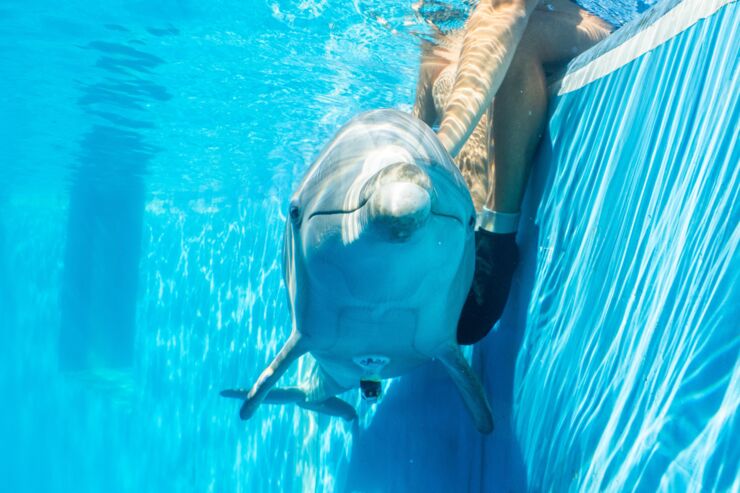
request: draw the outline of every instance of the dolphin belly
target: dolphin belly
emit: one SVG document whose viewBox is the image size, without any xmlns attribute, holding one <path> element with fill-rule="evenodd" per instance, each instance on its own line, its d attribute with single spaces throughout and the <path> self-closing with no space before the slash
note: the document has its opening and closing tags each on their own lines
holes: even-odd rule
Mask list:
<svg viewBox="0 0 740 493">
<path fill-rule="evenodd" d="M 441 328 L 425 326 L 421 331 L 420 319 L 429 324 L 428 319 L 416 309 L 405 307 L 388 307 L 368 306 L 366 307 L 342 307 L 339 311 L 337 317 L 336 337 L 332 345 L 324 349 L 311 351 L 331 377 L 343 386 L 357 386 L 362 378 L 392 378 L 403 374 L 430 360 L 430 354 L 417 346 L 418 336 L 427 337 L 431 334 L 436 334 L 431 344 L 438 347 L 442 347 L 454 340 L 454 335 Z M 359 365 L 357 361 L 369 356 L 385 358 L 387 361 L 379 371 Z"/>
</svg>

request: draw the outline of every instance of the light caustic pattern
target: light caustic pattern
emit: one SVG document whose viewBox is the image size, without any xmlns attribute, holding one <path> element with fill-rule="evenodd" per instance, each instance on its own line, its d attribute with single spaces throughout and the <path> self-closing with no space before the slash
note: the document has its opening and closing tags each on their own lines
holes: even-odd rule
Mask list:
<svg viewBox="0 0 740 493">
<path fill-rule="evenodd" d="M 740 488 L 737 414 L 740 401 L 738 251 L 740 239 L 738 123 L 738 6 L 735 2 L 648 54 L 612 74 L 556 101 L 543 158 L 552 162 L 538 214 L 539 234 L 537 266 L 524 343 L 517 365 L 515 425 L 527 466 L 529 488 L 559 491 L 736 491 Z"/>
<path fill-rule="evenodd" d="M 11 306 L 35 305 L 36 310 L 3 311 L 3 320 L 18 328 L 3 335 L 12 351 L 2 360 L 9 370 L 1 372 L 0 383 L 12 400 L 0 423 L 4 444 L 0 454 L 10 489 L 17 491 L 227 491 L 255 492 L 336 490 L 351 450 L 354 429 L 349 424 L 291 406 L 263 406 L 248 423 L 238 419 L 238 402 L 221 398 L 217 392 L 224 387 L 249 386 L 288 335 L 290 324 L 279 258 L 284 220 L 277 202 L 177 200 L 152 199 L 146 205 L 137 319 L 136 361 L 128 378 L 134 388 L 123 389 L 113 382 L 101 387 L 105 375 L 96 375 L 95 384 L 58 371 L 56 339 L 48 328 L 58 326 L 58 280 L 60 275 L 65 207 L 42 209 L 12 200 L 7 204 L 25 212 L 2 224 L 4 237 L 19 238 L 29 229 L 40 230 L 40 223 L 59 225 L 42 235 L 6 247 L 5 282 L 16 278 Z M 292 383 L 309 373 L 313 361 L 305 356 L 285 378 Z M 23 254 L 38 245 L 44 246 L 46 255 L 40 258 Z M 247 219 L 262 215 L 270 218 L 261 224 Z"/>
<path fill-rule="evenodd" d="M 264 2 L 245 10 L 243 3 L 226 1 L 167 10 L 142 4 L 126 9 L 88 3 L 3 11 L 7 29 L 8 56 L 30 66 L 1 85 L 34 111 L 8 110 L 15 122 L 1 120 L 10 142 L 20 143 L 3 150 L 0 171 L 8 185 L 0 194 L 0 326 L 8 357 L 0 358 L 0 384 L 11 405 L 0 411 L 0 463 L 6 489 L 14 491 L 337 491 L 353 441 L 349 424 L 292 407 L 264 406 L 247 424 L 238 419 L 239 402 L 220 398 L 220 389 L 251 385 L 291 331 L 280 263 L 285 208 L 293 187 L 323 144 L 340 125 L 359 111 L 401 104 L 412 100 L 418 42 L 411 36 L 398 36 L 351 5 L 334 7 L 330 22 L 314 22 L 326 3 Z M 74 228 L 69 224 L 70 199 L 80 192 L 66 183 L 82 181 L 104 198 L 112 194 L 95 177 L 113 169 L 119 192 L 130 182 L 118 178 L 133 175 L 147 191 L 137 210 L 143 223 L 136 306 L 135 354 L 125 394 L 91 387 L 59 371 L 60 293 L 64 288 L 65 248 L 73 229 L 92 224 L 81 243 L 88 246 L 128 218 L 120 216 L 120 204 L 85 202 Z M 113 258 L 97 252 L 99 259 L 88 259 L 95 278 L 109 280 Z M 284 379 L 288 383 L 310 373 L 311 358 L 305 357 Z M 400 3 L 383 12 L 397 25 L 412 10 Z M 107 334 L 109 313 L 100 313 L 98 334 Z M 54 15 L 35 15 L 44 9 Z"/>
<path fill-rule="evenodd" d="M 146 393 L 158 396 L 154 422 L 177 420 L 166 427 L 192 436 L 157 437 L 157 442 L 165 441 L 165 451 L 190 445 L 188 463 L 200 455 L 212 470 L 192 465 L 202 485 L 208 484 L 213 491 L 234 488 L 238 491 L 334 491 L 342 464 L 348 462 L 352 441 L 352 426 L 342 421 L 307 412 L 295 406 L 263 406 L 250 421 L 244 422 L 238 418 L 239 402 L 218 397 L 219 389 L 234 387 L 249 387 L 282 345 L 290 331 L 286 294 L 281 284 L 282 270 L 280 259 L 284 222 L 277 199 L 260 203 L 191 203 L 184 211 L 169 202 L 154 200 L 148 204 L 147 234 L 153 252 L 142 266 L 144 290 L 140 300 L 141 365 L 146 373 L 141 379 L 149 388 Z M 305 356 L 289 373 L 285 380 L 295 383 L 299 375 L 307 375 L 314 360 Z M 249 219 L 262 214 L 268 218 L 264 225 Z M 158 243 L 161 237 L 181 239 L 176 242 Z M 223 455 L 225 449 L 234 451 L 226 461 Z"/>
</svg>

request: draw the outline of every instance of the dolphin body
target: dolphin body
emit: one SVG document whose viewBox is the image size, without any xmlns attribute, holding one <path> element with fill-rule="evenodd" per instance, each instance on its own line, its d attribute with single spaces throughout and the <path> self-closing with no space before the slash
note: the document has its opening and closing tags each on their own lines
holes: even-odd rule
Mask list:
<svg viewBox="0 0 740 493">
<path fill-rule="evenodd" d="M 457 387 L 478 430 L 485 434 L 493 430 L 492 414 L 481 384 L 456 343 L 456 325 L 471 283 L 474 266 L 474 236 L 475 210 L 467 187 L 456 165 L 428 126 L 410 115 L 394 110 L 377 110 L 359 115 L 342 128 L 311 166 L 291 201 L 284 241 L 283 269 L 292 319 L 292 332 L 287 342 L 250 390 L 225 390 L 221 395 L 245 400 L 240 411 L 241 419 L 249 419 L 261 403 L 295 403 L 302 407 L 352 420 L 357 417 L 354 407 L 335 396 L 360 385 L 366 397 L 378 396 L 382 379 L 399 376 L 431 360 L 440 360 Z M 288 388 L 273 388 L 276 382 L 297 358 L 309 351 L 318 362 L 307 384 Z"/>
</svg>

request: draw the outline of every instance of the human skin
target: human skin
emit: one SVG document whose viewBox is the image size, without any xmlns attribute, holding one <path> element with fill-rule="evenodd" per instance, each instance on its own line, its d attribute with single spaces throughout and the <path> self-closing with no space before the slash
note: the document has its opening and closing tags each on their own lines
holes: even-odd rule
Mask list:
<svg viewBox="0 0 740 493">
<path fill-rule="evenodd" d="M 512 60 L 517 46 L 527 25 L 528 19 L 539 0 L 483 0 L 476 6 L 467 22 L 457 72 L 451 94 L 438 133 L 441 142 L 454 158 L 457 154 L 490 104 L 503 79 Z"/>
<path fill-rule="evenodd" d="M 462 33 L 453 33 L 439 39 L 439 45 L 424 46 L 414 114 L 430 125 L 441 119 L 438 136 L 445 147 L 456 159 L 469 185 L 477 210 L 485 206 L 499 212 L 515 213 L 519 210 L 531 162 L 544 126 L 548 102 L 545 73 L 562 67 L 575 56 L 597 43 L 611 32 L 611 26 L 567 0 L 552 0 L 540 4 L 523 0 L 481 1 L 472 13 Z M 433 88 L 440 74 L 451 68 L 455 69 L 454 82 L 443 103 L 432 98 Z"/>
</svg>

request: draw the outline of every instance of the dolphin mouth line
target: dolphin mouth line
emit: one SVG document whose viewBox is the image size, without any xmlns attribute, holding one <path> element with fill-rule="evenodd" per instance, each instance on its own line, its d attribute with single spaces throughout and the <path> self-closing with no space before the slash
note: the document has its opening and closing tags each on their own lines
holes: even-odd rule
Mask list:
<svg viewBox="0 0 740 493">
<path fill-rule="evenodd" d="M 330 215 L 349 214 L 356 212 L 366 205 L 367 199 L 357 207 L 353 209 L 343 210 L 337 210 L 317 211 L 312 213 L 307 219 L 307 221 L 311 220 L 313 217 L 318 216 Z"/>
<path fill-rule="evenodd" d="M 313 217 L 318 216 L 336 215 L 351 214 L 356 212 L 363 208 L 366 204 L 367 200 L 357 207 L 353 209 L 343 210 L 333 210 L 321 211 L 313 212 L 305 221 L 310 221 Z M 463 221 L 459 217 L 449 214 L 432 210 L 430 211 L 430 215 L 454 220 L 458 222 L 462 225 Z"/>
</svg>

